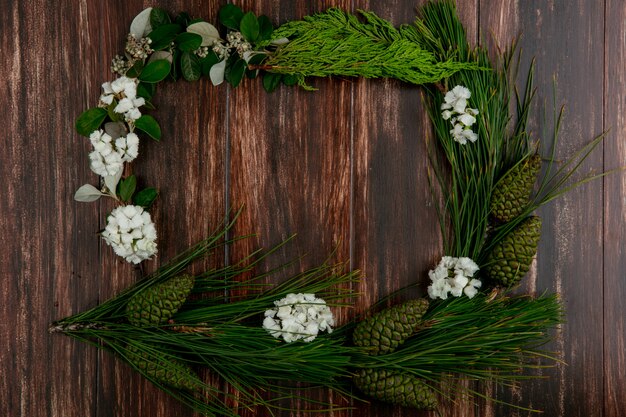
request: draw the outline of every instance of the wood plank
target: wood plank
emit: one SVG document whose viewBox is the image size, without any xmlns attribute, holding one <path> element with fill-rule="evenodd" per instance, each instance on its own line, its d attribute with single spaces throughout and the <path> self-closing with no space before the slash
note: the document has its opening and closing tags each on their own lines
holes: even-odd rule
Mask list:
<svg viewBox="0 0 626 417">
<path fill-rule="evenodd" d="M 543 231 L 539 249 L 536 270 L 521 287 L 523 292 L 555 291 L 561 294 L 566 310 L 565 322 L 556 334 L 556 340 L 546 348 L 562 352 L 561 357 L 565 363 L 541 372 L 550 379 L 525 382 L 519 389 L 502 397 L 521 405 L 542 409 L 549 416 L 602 416 L 602 408 L 597 406 L 603 402 L 602 347 L 602 328 L 596 324 L 602 322 L 602 288 L 598 283 L 598 271 L 602 269 L 602 255 L 598 250 L 602 245 L 602 189 L 596 184 L 582 187 L 543 208 L 537 213 L 543 218 Z M 603 9 L 591 2 L 575 1 L 565 3 L 551 2 L 534 4 L 481 0 L 481 30 L 486 34 L 489 27 L 498 35 L 500 43 L 505 45 L 520 31 L 524 32 L 520 45 L 526 54 L 522 68 L 522 74 L 533 54 L 537 57 L 536 83 L 540 102 L 552 103 L 552 81 L 554 73 L 558 81 L 557 98 L 567 106 L 557 158 L 561 161 L 603 130 L 602 97 L 603 28 Z M 543 139 L 545 150 L 550 144 L 550 138 L 543 134 L 552 128 L 541 124 L 542 110 L 534 110 L 531 127 L 534 137 Z M 601 148 L 581 168 L 581 174 L 602 170 Z M 494 415 L 532 415 L 525 412 L 497 406 Z"/>
<path fill-rule="evenodd" d="M 340 311 L 342 321 L 366 309 L 381 297 L 402 286 L 418 281 L 421 289 L 409 295 L 424 294 L 428 270 L 440 259 L 441 245 L 433 203 L 427 195 L 425 141 L 431 132 L 418 89 L 392 81 L 360 80 L 316 80 L 317 93 L 283 87 L 268 96 L 257 79 L 235 90 L 206 82 L 161 85 L 153 115 L 161 122 L 165 138 L 159 144 L 144 140 L 134 170 L 145 184 L 157 186 L 162 193 L 152 212 L 159 229 L 159 258 L 145 266 L 146 272 L 206 234 L 231 207 L 247 206 L 235 233 L 259 232 L 258 238 L 232 248 L 228 257 L 233 261 L 258 245 L 271 246 L 296 231 L 300 236 L 278 254 L 274 264 L 310 253 L 294 270 L 316 265 L 338 245 L 336 257 L 366 271 L 356 311 Z M 46 334 L 48 322 L 90 308 L 135 282 L 138 272 L 118 259 L 94 234 L 103 226 L 110 203 L 78 204 L 71 197 L 80 184 L 98 181 L 87 164 L 88 141 L 74 133 L 74 117 L 97 101 L 100 83 L 110 79 L 109 59 L 121 50 L 131 20 L 145 5 L 139 0 L 60 2 L 45 0 L 24 4 L 2 0 L 0 49 L 5 59 L 0 62 L 0 95 L 6 99 L 7 113 L 0 123 L 5 154 L 0 158 L 0 176 L 6 183 L 0 203 L 0 293 L 0 329 L 7 343 L 0 353 L 0 416 L 190 416 L 194 414 L 162 393 L 112 356 L 63 336 Z M 543 409 L 551 416 L 620 416 L 626 414 L 626 324 L 624 312 L 626 253 L 626 176 L 621 174 L 580 189 L 541 211 L 545 226 L 537 264 L 522 291 L 561 291 L 567 308 L 567 319 L 549 348 L 562 350 L 565 364 L 542 373 L 551 379 L 525 383 L 515 392 L 493 391 L 500 398 Z M 606 168 L 626 164 L 624 111 L 625 5 L 615 0 L 606 1 L 606 23 L 603 8 L 587 1 L 532 3 L 470 0 L 458 3 L 471 39 L 486 38 L 492 29 L 502 46 L 521 30 L 527 65 L 531 55 L 537 54 L 540 99 L 550 102 L 552 73 L 559 78 L 558 96 L 568 105 L 559 159 L 569 155 L 605 127 L 613 128 L 604 146 Z M 370 9 L 397 24 L 413 21 L 415 3 L 405 0 L 378 2 L 363 0 L 306 1 L 248 0 L 237 4 L 268 15 L 277 23 L 333 7 Z M 183 10 L 214 21 L 222 1 L 162 0 L 150 3 L 174 12 Z M 479 401 L 476 408 L 467 403 L 443 406 L 443 416 L 533 415 Z M 337 417 L 431 415 L 379 404 L 330 414 Z M 585 173 L 602 170 L 602 155 L 596 154 L 582 167 Z M 532 130 L 540 132 L 540 110 L 533 113 Z M 316 392 L 316 398 L 332 398 L 328 392 Z M 221 263 L 226 255 L 221 252 L 211 262 Z M 603 285 L 598 284 L 599 269 L 603 271 Z"/>
<path fill-rule="evenodd" d="M 228 126 L 230 155 L 229 176 L 229 205 L 235 209 L 245 204 L 245 209 L 236 227 L 236 234 L 258 233 L 258 237 L 233 246 L 231 254 L 233 260 L 237 260 L 257 246 L 270 247 L 296 232 L 298 237 L 268 262 L 268 266 L 280 264 L 305 254 L 306 258 L 285 273 L 294 272 L 318 265 L 336 248 L 335 260 L 349 260 L 350 226 L 350 164 L 351 160 L 350 119 L 351 82 L 343 80 L 311 80 L 320 91 L 308 92 L 298 88 L 281 86 L 276 92 L 268 95 L 263 89 L 260 80 L 247 81 L 230 93 Z M 332 6 L 349 7 L 349 1 L 286 2 L 275 0 L 258 1 L 244 1 L 237 4 L 244 9 L 268 15 L 274 24 L 301 18 Z M 332 394 L 325 391 L 306 392 L 312 399 L 337 401 Z M 262 409 L 241 415 L 265 416 L 270 414 Z M 287 407 L 312 407 L 297 401 L 283 404 Z M 286 273 L 272 278 L 274 283 L 286 279 Z M 305 415 L 301 411 L 281 415 Z M 346 313 L 338 313 L 341 321 Z M 345 413 L 334 413 L 339 417 Z"/>
<path fill-rule="evenodd" d="M 365 279 L 358 288 L 362 295 L 356 306 L 358 312 L 364 312 L 381 298 L 400 288 L 417 283 L 420 290 L 410 292 L 394 301 L 425 295 L 428 280 L 427 273 L 442 258 L 442 244 L 434 201 L 430 194 L 427 176 L 428 162 L 425 140 L 432 137 L 432 128 L 423 103 L 423 94 L 419 88 L 391 80 L 357 80 L 355 84 L 354 111 L 354 267 L 364 271 Z M 413 22 L 415 15 L 415 2 L 398 0 L 387 2 L 359 2 L 358 8 L 370 9 L 396 25 Z M 410 410 L 374 402 L 368 406 L 360 405 L 352 415 L 391 416 L 406 415 Z M 476 35 L 476 2 L 463 2 L 461 13 L 463 21 L 468 23 L 470 39 Z M 465 403 L 455 405 L 444 401 L 441 408 L 443 415 L 457 416 L 470 416 Z M 411 415 L 430 415 L 430 413 L 411 411 Z"/>
<path fill-rule="evenodd" d="M 626 415 L 626 320 L 625 315 L 626 283 L 624 279 L 626 267 L 626 173 L 622 172 L 607 177 L 604 182 L 604 239 L 603 243 L 604 255 L 604 417 L 616 417 Z M 626 90 L 626 76 L 624 69 L 626 62 L 626 41 L 624 37 L 626 30 L 626 4 L 620 1 L 608 0 L 605 5 L 605 81 L 604 88 L 605 128 L 610 130 L 604 145 L 605 170 L 626 166 L 626 124 L 624 94 Z"/>
<path fill-rule="evenodd" d="M 148 273 L 180 251 L 207 236 L 224 217 L 225 209 L 224 173 L 225 132 L 223 121 L 225 117 L 224 91 L 214 88 L 206 81 L 195 83 L 180 81 L 160 84 L 154 102 L 158 110 L 151 112 L 161 125 L 164 136 L 159 144 L 147 138 L 140 143 L 140 158 L 131 165 L 140 185 L 157 187 L 161 194 L 150 211 L 159 233 L 159 252 L 157 260 L 144 263 L 144 272 Z M 191 416 L 191 411 L 156 388 L 128 366 L 106 352 L 99 352 L 100 365 L 97 415 L 172 416 Z M 145 7 L 139 1 L 110 4 L 93 3 L 87 19 L 96 30 L 90 42 L 102 44 L 100 54 L 89 59 L 93 62 L 108 60 L 123 49 L 126 35 L 133 17 Z M 106 300 L 134 283 L 141 273 L 116 256 L 109 247 L 102 245 L 103 278 L 100 290 L 101 300 Z M 213 21 L 221 5 L 200 1 L 164 1 L 157 4 L 173 15 L 181 11 Z M 115 78 L 108 69 L 108 65 L 101 65 L 91 79 L 104 81 Z M 107 214 L 114 206 L 106 201 L 101 207 L 100 220 L 103 225 Z M 91 105 L 96 100 L 99 93 L 97 85 L 89 90 Z M 223 252 L 215 257 L 223 262 Z M 100 24 L 103 18 L 108 24 Z"/>
<path fill-rule="evenodd" d="M 4 58 L 0 63 L 3 78 L 0 89 L 5 105 L 4 117 L 0 121 L 4 153 L 0 163 L 0 173 L 4 184 L 0 207 L 4 213 L 0 221 L 0 325 L 5 346 L 0 352 L 0 365 L 3 369 L 0 385 L 0 416 L 56 416 L 92 413 L 95 407 L 96 371 L 95 350 L 68 338 L 46 333 L 51 321 L 94 305 L 97 301 L 99 273 L 97 266 L 98 242 L 79 220 L 85 218 L 97 219 L 97 206 L 76 204 L 72 199 L 73 193 L 89 170 L 87 164 L 72 163 L 84 146 L 73 137 L 73 115 L 79 112 L 83 96 L 79 94 L 72 100 L 68 100 L 65 92 L 80 90 L 81 84 L 92 77 L 76 75 L 77 61 L 88 52 L 67 46 L 71 40 L 85 39 L 86 35 L 80 25 L 67 25 L 67 16 L 78 16 L 85 9 L 78 3 L 37 2 L 29 4 L 1 0 L 0 28 L 3 28 L 0 47 Z M 80 363 L 72 363 L 77 356 L 85 359 Z"/>
</svg>

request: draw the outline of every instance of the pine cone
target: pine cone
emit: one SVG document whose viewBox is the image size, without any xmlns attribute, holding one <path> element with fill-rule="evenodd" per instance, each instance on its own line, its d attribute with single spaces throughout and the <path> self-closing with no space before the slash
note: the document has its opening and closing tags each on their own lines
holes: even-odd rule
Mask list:
<svg viewBox="0 0 626 417">
<path fill-rule="evenodd" d="M 185 301 L 194 285 L 194 277 L 189 275 L 181 275 L 172 278 L 164 282 L 148 288 L 134 295 L 129 301 L 126 308 L 126 312 L 129 322 L 136 326 L 150 326 L 164 323 L 171 318 Z"/>
<path fill-rule="evenodd" d="M 497 219 L 503 222 L 507 222 L 520 215 L 528 204 L 531 193 L 541 167 L 541 158 L 538 154 L 534 154 L 507 172 L 497 184 L 493 191 L 490 204 L 492 215 Z"/>
<path fill-rule="evenodd" d="M 188 365 L 181 363 L 171 356 L 159 352 L 156 347 L 149 351 L 141 350 L 131 345 L 127 346 L 127 360 L 141 370 L 148 376 L 160 383 L 165 384 L 178 389 L 185 389 L 191 391 L 200 390 L 203 385 L 202 381 Z"/>
<path fill-rule="evenodd" d="M 369 348 L 368 353 L 372 355 L 378 355 L 392 352 L 410 336 L 417 331 L 421 323 L 421 319 L 428 307 L 428 301 L 425 299 L 417 299 L 384 310 L 361 322 L 356 327 L 353 334 L 353 341 L 356 346 Z"/>
<path fill-rule="evenodd" d="M 525 276 L 529 269 L 533 259 L 536 253 L 541 231 L 541 218 L 534 216 L 525 220 L 509 233 L 504 239 L 494 246 L 491 252 L 488 256 L 484 270 L 488 277 L 501 285 L 508 287 L 515 286 Z"/>
<path fill-rule="evenodd" d="M 431 410 L 437 408 L 437 400 L 432 390 L 421 380 L 410 375 L 379 369 L 363 369 L 354 378 L 354 383 L 362 392 L 371 397 L 381 401 L 413 408 L 425 410 Z"/>
</svg>

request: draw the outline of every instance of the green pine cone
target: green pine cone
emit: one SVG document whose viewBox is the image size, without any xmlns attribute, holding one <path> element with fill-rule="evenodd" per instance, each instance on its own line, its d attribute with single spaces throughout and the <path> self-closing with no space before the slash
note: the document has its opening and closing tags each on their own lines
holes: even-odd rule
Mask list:
<svg viewBox="0 0 626 417">
<path fill-rule="evenodd" d="M 490 205 L 492 215 L 497 219 L 503 222 L 507 222 L 520 215 L 528 204 L 538 174 L 541 168 L 541 158 L 538 154 L 534 154 L 507 172 L 497 184 L 492 194 Z"/>
<path fill-rule="evenodd" d="M 368 353 L 372 355 L 378 355 L 392 352 L 410 336 L 417 331 L 421 323 L 421 318 L 428 308 L 428 300 L 423 299 L 412 300 L 403 304 L 388 308 L 359 323 L 356 327 L 353 334 L 353 341 L 356 346 L 364 347 L 368 348 Z"/>
<path fill-rule="evenodd" d="M 126 307 L 126 312 L 129 322 L 136 326 L 148 326 L 161 324 L 167 322 L 176 312 L 186 300 L 194 284 L 194 277 L 189 275 L 181 275 L 172 278 L 164 282 L 148 288 L 134 295 L 129 301 Z"/>
<path fill-rule="evenodd" d="M 354 383 L 362 392 L 371 397 L 381 401 L 413 408 L 424 410 L 431 410 L 437 408 L 437 400 L 435 395 L 431 389 L 421 380 L 410 375 L 379 369 L 363 369 L 354 378 Z"/>
<path fill-rule="evenodd" d="M 487 258 L 487 265 L 483 268 L 488 277 L 499 284 L 508 287 L 515 286 L 525 276 L 529 269 L 533 259 L 536 253 L 541 231 L 541 219 L 535 215 L 525 220 L 509 233 L 504 239 L 494 246 Z"/>
<path fill-rule="evenodd" d="M 171 356 L 163 354 L 155 350 L 151 351 L 140 350 L 130 344 L 127 348 L 127 360 L 147 375 L 158 382 L 175 388 L 193 391 L 199 390 L 204 386 L 202 382 L 192 369 L 188 365 L 181 363 Z"/>
</svg>

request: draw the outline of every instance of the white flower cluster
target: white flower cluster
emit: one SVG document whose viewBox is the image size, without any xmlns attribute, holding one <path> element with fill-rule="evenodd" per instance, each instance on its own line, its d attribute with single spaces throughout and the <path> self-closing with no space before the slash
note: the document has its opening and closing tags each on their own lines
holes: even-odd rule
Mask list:
<svg viewBox="0 0 626 417">
<path fill-rule="evenodd" d="M 141 207 L 132 205 L 127 205 L 114 209 L 109 216 L 106 228 L 102 233 L 102 237 L 106 243 L 112 247 L 117 255 L 123 257 L 126 261 L 137 264 L 144 260 L 149 259 L 157 253 L 157 247 L 156 240 L 157 236 L 155 226 L 151 219 L 150 214 Z"/>
<path fill-rule="evenodd" d="M 479 269 L 476 263 L 471 259 L 467 257 L 455 258 L 457 257 L 444 256 L 434 270 L 429 271 L 429 276 L 432 282 L 428 289 L 428 293 L 431 299 L 441 298 L 446 300 L 449 294 L 455 297 L 460 297 L 463 293 L 470 298 L 474 298 L 482 284 L 480 280 L 472 278 Z"/>
<path fill-rule="evenodd" d="M 472 131 L 471 127 L 476 121 L 476 117 L 479 113 L 477 109 L 467 108 L 467 101 L 471 96 L 470 90 L 463 86 L 457 85 L 451 90 L 447 92 L 444 98 L 444 102 L 441 106 L 443 120 L 450 120 L 453 127 L 450 132 L 454 140 L 462 144 L 466 144 L 468 140 L 474 142 L 478 139 L 478 135 Z"/>
<path fill-rule="evenodd" d="M 137 97 L 137 90 L 138 80 L 130 77 L 122 76 L 113 81 L 102 84 L 102 88 L 104 92 L 100 97 L 100 102 L 106 106 L 112 104 L 114 99 L 118 101 L 113 110 L 116 113 L 124 115 L 126 121 L 131 123 L 140 118 L 142 113 L 138 109 L 145 104 L 145 99 L 141 97 Z"/>
<path fill-rule="evenodd" d="M 93 172 L 103 177 L 116 175 L 123 167 L 123 163 L 133 161 L 138 155 L 139 137 L 134 133 L 128 133 L 126 137 L 120 137 L 114 140 L 110 135 L 101 130 L 91 132 L 90 139 L 94 149 L 89 155 L 90 162 L 90 166 Z"/>
<path fill-rule="evenodd" d="M 331 310 L 322 299 L 316 298 L 314 294 L 301 294 L 289 294 L 284 298 L 274 302 L 276 308 L 265 311 L 265 318 L 263 322 L 263 326 L 273 337 L 278 338 L 282 336 L 285 341 L 289 343 L 301 339 L 305 342 L 309 342 L 315 339 L 319 332 L 326 330 L 331 334 L 334 320 Z"/>
</svg>

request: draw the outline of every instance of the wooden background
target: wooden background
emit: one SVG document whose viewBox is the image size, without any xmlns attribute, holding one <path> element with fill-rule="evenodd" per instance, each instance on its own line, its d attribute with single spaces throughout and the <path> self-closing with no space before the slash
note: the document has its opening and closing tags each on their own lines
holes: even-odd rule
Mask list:
<svg viewBox="0 0 626 417">
<path fill-rule="evenodd" d="M 208 82 L 168 84 L 159 89 L 156 115 L 165 133 L 160 145 L 144 139 L 134 171 L 163 192 L 153 212 L 159 232 L 159 263 L 203 236 L 233 207 L 247 206 L 236 231 L 260 233 L 256 244 L 268 246 L 297 231 L 297 241 L 279 254 L 280 260 L 309 252 L 300 267 L 312 266 L 337 246 L 338 257 L 365 271 L 357 312 L 398 287 L 418 281 L 426 287 L 426 272 L 442 255 L 434 207 L 427 190 L 425 138 L 431 134 L 418 88 L 393 81 L 339 80 L 316 81 L 317 93 L 285 87 L 267 96 L 257 79 L 233 91 L 226 86 L 212 87 Z M 0 0 L 0 96 L 2 101 L 0 171 L 2 193 L 0 199 L 0 415 L 12 417 L 85 416 L 184 417 L 193 414 L 161 393 L 112 357 L 65 337 L 46 333 L 49 322 L 91 307 L 133 284 L 137 274 L 97 238 L 110 202 L 84 204 L 73 202 L 73 193 L 80 185 L 98 181 L 87 165 L 88 141 L 73 131 L 75 116 L 97 102 L 102 82 L 113 79 L 108 67 L 111 57 L 121 50 L 132 18 L 146 6 L 160 6 L 172 12 L 184 10 L 213 22 L 222 0 L 36 0 L 32 1 Z M 567 308 L 567 319 L 550 348 L 560 351 L 563 364 L 542 373 L 550 378 L 524 383 L 520 390 L 490 393 L 523 406 L 545 409 L 545 416 L 577 417 L 626 416 L 626 243 L 626 174 L 617 174 L 578 189 L 541 210 L 544 226 L 537 264 L 522 290 L 530 292 L 559 291 Z M 523 31 L 524 68 L 532 56 L 537 56 L 539 102 L 551 103 L 553 74 L 558 80 L 557 98 L 567 106 L 559 158 L 568 155 L 603 130 L 610 129 L 605 143 L 581 168 L 583 175 L 626 164 L 626 2 L 618 0 L 463 0 L 458 7 L 471 39 L 493 45 L 492 38 L 504 45 Z M 242 0 L 239 6 L 269 15 L 276 24 L 334 6 L 369 9 L 398 24 L 412 21 L 417 0 L 366 1 Z M 480 402 L 444 406 L 444 416 L 527 416 L 528 412 Z M 333 416 L 402 416 L 416 413 L 391 406 L 373 405 Z M 542 110 L 535 109 L 532 128 L 538 137 L 552 122 L 542 123 Z M 253 246 L 233 248 L 223 259 L 235 259 Z"/>
</svg>

